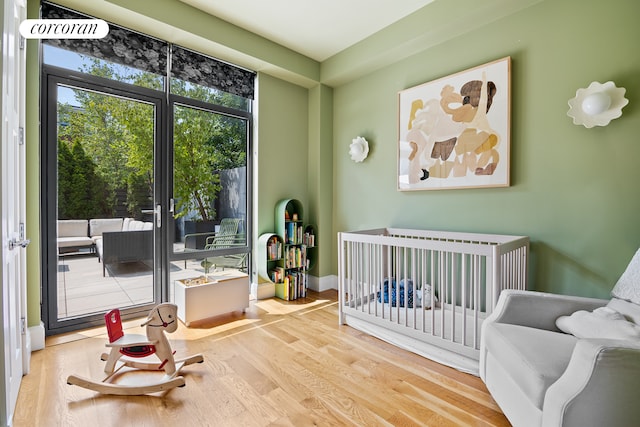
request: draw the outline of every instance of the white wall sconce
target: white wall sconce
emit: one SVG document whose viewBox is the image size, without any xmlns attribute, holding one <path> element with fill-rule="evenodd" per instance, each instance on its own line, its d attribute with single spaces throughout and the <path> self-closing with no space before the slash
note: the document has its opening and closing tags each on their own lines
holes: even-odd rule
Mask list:
<svg viewBox="0 0 640 427">
<path fill-rule="evenodd" d="M 596 126 L 607 126 L 611 120 L 618 118 L 622 115 L 622 108 L 627 105 L 629 101 L 624 97 L 625 93 L 625 88 L 617 88 L 611 80 L 603 84 L 597 82 L 593 82 L 586 88 L 581 88 L 576 91 L 576 96 L 568 101 L 570 107 L 567 115 L 573 118 L 573 123 L 577 125 L 582 125 L 588 128 Z"/>
<path fill-rule="evenodd" d="M 351 141 L 349 152 L 351 159 L 355 162 L 362 162 L 368 156 L 369 148 L 368 143 L 366 139 L 360 136 L 358 136 Z"/>
</svg>

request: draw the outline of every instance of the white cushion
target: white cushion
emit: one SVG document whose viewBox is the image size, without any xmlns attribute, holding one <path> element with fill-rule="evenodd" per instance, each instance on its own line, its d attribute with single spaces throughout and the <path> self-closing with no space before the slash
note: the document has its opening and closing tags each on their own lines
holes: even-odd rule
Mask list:
<svg viewBox="0 0 640 427">
<path fill-rule="evenodd" d="M 102 259 L 103 255 L 103 241 L 102 237 L 100 237 L 95 240 L 96 249 L 99 259 Z"/>
<path fill-rule="evenodd" d="M 153 222 L 144 222 L 130 218 L 125 218 L 123 224 L 122 231 L 132 231 L 149 230 L 153 230 Z"/>
<path fill-rule="evenodd" d="M 129 231 L 130 229 L 130 224 L 133 220 L 133 218 L 127 217 L 129 218 L 124 218 L 122 229 L 122 231 Z"/>
<path fill-rule="evenodd" d="M 92 239 L 88 237 L 58 237 L 57 240 L 57 246 L 60 248 L 76 247 L 83 246 L 90 246 L 94 243 Z"/>
<path fill-rule="evenodd" d="M 133 231 L 142 230 L 144 226 L 144 223 L 141 221 L 136 220 L 132 220 L 129 224 L 128 230 L 126 231 Z"/>
<path fill-rule="evenodd" d="M 57 237 L 88 237 L 88 220 L 75 220 L 57 220 Z"/>
<path fill-rule="evenodd" d="M 623 299 L 640 305 L 640 249 L 638 249 L 611 292 L 611 295 L 616 298 Z"/>
<path fill-rule="evenodd" d="M 496 323 L 488 323 L 483 330 L 483 339 L 486 345 L 486 349 L 518 386 L 536 408 L 541 409 L 547 389 L 552 384 L 563 374 L 567 367 L 577 340 L 574 336 L 546 330 L 516 325 Z"/>
<path fill-rule="evenodd" d="M 102 236 L 103 232 L 113 232 L 122 231 L 123 222 L 123 218 L 104 218 L 100 219 L 92 219 L 89 221 L 90 231 L 90 237 Z"/>
<path fill-rule="evenodd" d="M 561 316 L 555 321 L 559 329 L 578 338 L 594 338 L 617 339 L 623 339 L 627 340 L 631 339 L 640 340 L 640 326 L 626 320 L 625 316 L 610 307 L 606 306 L 595 309 L 593 312 L 583 310 L 577 311 L 569 316 Z"/>
</svg>

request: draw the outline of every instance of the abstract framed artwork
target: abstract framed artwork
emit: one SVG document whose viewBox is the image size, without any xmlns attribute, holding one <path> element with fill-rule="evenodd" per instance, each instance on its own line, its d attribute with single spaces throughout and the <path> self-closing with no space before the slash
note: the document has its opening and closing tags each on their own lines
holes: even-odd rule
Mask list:
<svg viewBox="0 0 640 427">
<path fill-rule="evenodd" d="M 398 123 L 398 191 L 453 189 L 489 187 L 506 187 L 510 185 L 510 75 L 511 57 L 507 57 L 404 90 L 399 92 Z"/>
</svg>

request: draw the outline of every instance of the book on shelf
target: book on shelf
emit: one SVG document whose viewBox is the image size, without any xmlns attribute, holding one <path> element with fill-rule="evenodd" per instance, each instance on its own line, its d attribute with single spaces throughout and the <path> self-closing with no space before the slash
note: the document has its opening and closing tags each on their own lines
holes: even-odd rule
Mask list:
<svg viewBox="0 0 640 427">
<path fill-rule="evenodd" d="M 306 253 L 306 246 L 293 246 L 288 249 L 286 255 L 285 264 L 286 268 L 299 268 L 307 266 Z"/>
<path fill-rule="evenodd" d="M 267 258 L 270 260 L 276 260 L 282 258 L 282 245 L 280 241 L 276 237 L 272 237 L 267 244 Z"/>
<path fill-rule="evenodd" d="M 288 244 L 303 244 L 303 237 L 304 231 L 302 226 L 299 222 L 292 221 L 285 223 L 285 232 L 284 241 Z"/>
<path fill-rule="evenodd" d="M 300 298 L 306 297 L 307 293 L 307 278 L 306 274 L 299 272 L 294 272 L 286 275 L 284 281 L 284 286 L 283 293 L 286 300 L 294 300 Z"/>
<path fill-rule="evenodd" d="M 283 268 L 281 267 L 277 267 L 272 270 L 271 270 L 270 274 L 272 282 L 277 283 L 281 283 L 285 278 L 285 272 Z"/>
<path fill-rule="evenodd" d="M 307 295 L 307 276 L 305 273 L 297 271 L 289 271 L 284 276 L 282 282 L 276 284 L 276 296 L 282 299 L 291 301 L 308 296 Z"/>
<path fill-rule="evenodd" d="M 289 281 L 288 277 L 289 276 L 285 277 L 283 283 L 284 283 L 283 290 L 283 299 L 285 300 L 289 300 Z"/>
<path fill-rule="evenodd" d="M 302 238 L 302 243 L 307 246 L 310 247 L 314 247 L 315 245 L 315 236 L 313 233 L 309 232 L 305 232 Z"/>
</svg>

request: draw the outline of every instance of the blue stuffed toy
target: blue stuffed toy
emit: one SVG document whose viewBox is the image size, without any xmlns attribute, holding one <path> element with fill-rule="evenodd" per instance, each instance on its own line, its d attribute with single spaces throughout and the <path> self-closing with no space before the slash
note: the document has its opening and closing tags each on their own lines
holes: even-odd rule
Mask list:
<svg viewBox="0 0 640 427">
<path fill-rule="evenodd" d="M 395 278 L 391 278 L 391 304 L 394 308 L 397 304 L 397 293 L 400 293 L 399 302 L 400 307 L 405 307 L 405 282 L 407 286 L 407 300 L 409 308 L 413 308 L 413 283 L 411 279 L 401 279 L 397 287 Z M 384 303 L 389 303 L 389 280 L 388 278 L 383 281 L 383 292 Z M 378 291 L 378 302 L 382 301 L 380 293 Z"/>
</svg>

